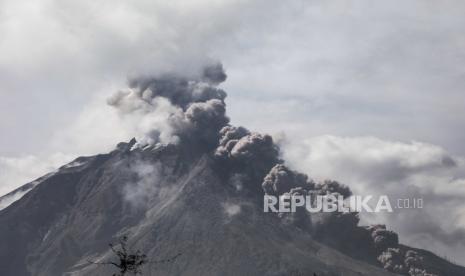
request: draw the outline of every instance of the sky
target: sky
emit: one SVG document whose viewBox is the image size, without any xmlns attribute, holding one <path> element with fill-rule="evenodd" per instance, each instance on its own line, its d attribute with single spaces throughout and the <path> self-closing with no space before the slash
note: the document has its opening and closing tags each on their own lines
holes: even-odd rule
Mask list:
<svg viewBox="0 0 465 276">
<path fill-rule="evenodd" d="M 118 142 L 130 139 L 135 133 L 106 102 L 109 96 L 126 87 L 128 76 L 149 75 L 169 71 L 191 73 L 210 61 L 221 61 L 229 78 L 220 86 L 228 92 L 228 113 L 233 124 L 274 135 L 283 148 L 283 155 L 289 164 L 316 179 L 332 178 L 349 185 L 357 193 L 388 194 L 394 197 L 422 197 L 426 208 L 364 217 L 363 221 L 385 223 L 400 234 L 402 242 L 432 250 L 441 255 L 465 265 L 465 191 L 465 94 L 465 3 L 461 1 L 283 1 L 266 0 L 248 1 L 134 1 L 0 0 L 0 195 L 50 171 L 78 156 L 110 151 Z"/>
</svg>

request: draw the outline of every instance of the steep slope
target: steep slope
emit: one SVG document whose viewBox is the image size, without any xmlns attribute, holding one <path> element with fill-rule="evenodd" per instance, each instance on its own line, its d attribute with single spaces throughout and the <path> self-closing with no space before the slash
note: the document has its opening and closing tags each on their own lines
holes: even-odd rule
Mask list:
<svg viewBox="0 0 465 276">
<path fill-rule="evenodd" d="M 90 264 L 89 260 L 96 262 L 115 259 L 106 244 L 126 234 L 132 246 L 142 250 L 151 261 L 183 253 L 175 262 L 167 264 L 147 265 L 144 269 L 144 275 L 288 275 L 293 271 L 300 271 L 308 275 L 390 275 L 380 268 L 354 259 L 314 240 L 311 235 L 291 225 L 283 224 L 277 216 L 263 213 L 260 203 L 256 198 L 247 195 L 228 182 L 219 170 L 215 169 L 215 160 L 207 155 L 197 156 L 173 146 L 130 150 L 132 143 L 120 145 L 118 149 L 108 154 L 80 159 L 80 166 L 64 167 L 41 183 L 19 200 L 0 212 L 0 233 L 3 241 L 0 246 L 0 262 L 4 275 L 109 275 L 116 270 L 111 266 Z M 128 186 L 133 190 L 142 189 L 140 197 L 127 197 Z M 463 268 L 457 269 L 455 274 L 438 274 L 443 275 L 463 275 Z M 442 260 L 444 270 L 451 265 Z"/>
<path fill-rule="evenodd" d="M 143 275 L 171 275 L 284 275 L 294 269 L 326 275 L 377 275 L 388 275 L 378 268 L 356 261 L 311 239 L 309 235 L 295 228 L 281 224 L 276 217 L 264 214 L 253 198 L 244 197 L 232 186 L 228 185 L 215 170 L 210 156 L 191 158 L 178 152 L 176 148 L 165 147 L 157 149 L 126 151 L 117 150 L 109 154 L 87 158 L 81 167 L 65 168 L 38 185 L 30 192 L 0 213 L 0 233 L 4 240 L 0 248 L 0 260 L 4 275 L 63 275 L 66 271 L 73 275 L 110 275 L 114 268 L 91 265 L 86 261 L 110 258 L 107 243 L 124 234 L 128 235 L 133 246 L 139 248 L 153 260 L 179 253 L 183 254 L 172 264 L 146 267 Z M 146 201 L 131 202 L 122 193 L 128 183 L 137 183 L 137 178 L 126 170 L 135 162 L 146 162 L 144 166 L 155 166 L 159 171 L 153 185 L 158 186 Z M 232 212 L 227 209 L 237 205 L 238 211 Z"/>
</svg>

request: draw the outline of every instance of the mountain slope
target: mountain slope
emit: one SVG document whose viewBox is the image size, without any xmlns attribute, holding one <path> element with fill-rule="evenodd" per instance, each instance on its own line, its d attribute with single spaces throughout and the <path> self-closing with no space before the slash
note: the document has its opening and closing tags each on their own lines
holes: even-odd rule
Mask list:
<svg viewBox="0 0 465 276">
<path fill-rule="evenodd" d="M 118 149 L 108 154 L 80 159 L 80 166 L 64 167 L 34 188 L 21 199 L 0 212 L 0 233 L 3 241 L 0 246 L 0 260 L 4 275 L 110 275 L 115 271 L 113 267 L 91 264 L 87 261 L 109 260 L 113 258 L 106 243 L 127 234 L 132 246 L 142 250 L 152 261 L 183 253 L 174 263 L 159 265 L 147 265 L 144 269 L 144 275 L 288 275 L 292 271 L 300 271 L 309 275 L 390 275 L 380 268 L 351 258 L 314 240 L 309 234 L 295 227 L 281 223 L 278 217 L 264 213 L 254 197 L 246 196 L 225 180 L 224 176 L 215 167 L 215 161 L 208 155 L 196 155 L 174 146 L 129 150 L 132 144 L 122 144 Z M 157 189 L 144 191 L 150 197 L 127 198 L 125 194 L 127 187 L 134 189 L 144 188 L 140 182 L 141 175 L 145 179 L 150 176 L 149 184 Z M 156 169 L 156 173 L 149 169 L 149 174 L 140 174 L 139 168 L 133 169 L 134 165 Z"/>
<path fill-rule="evenodd" d="M 293 269 L 316 272 L 320 275 L 339 275 L 343 270 L 348 275 L 388 275 L 378 268 L 356 261 L 312 240 L 310 236 L 303 232 L 280 223 L 276 217 L 264 214 L 251 198 L 244 198 L 231 186 L 227 186 L 213 168 L 212 161 L 208 155 L 192 159 L 178 153 L 176 149 L 167 147 L 157 150 L 115 151 L 109 154 L 86 158 L 81 167 L 65 168 L 38 185 L 30 192 L 0 213 L 0 233 L 3 240 L 0 247 L 0 260 L 4 275 L 63 275 L 66 271 L 73 275 L 101 275 L 106 268 L 109 276 L 112 268 L 88 264 L 87 260 L 98 260 L 109 256 L 107 242 L 127 233 L 134 247 L 139 248 L 153 259 L 183 253 L 174 264 L 146 267 L 146 274 L 168 275 L 283 275 Z M 143 206 L 138 206 L 125 199 L 121 192 L 130 181 L 134 181 L 124 168 L 136 160 L 154 164 L 167 164 L 158 168 L 165 172 L 159 175 L 159 188 Z M 240 212 L 228 212 L 227 205 L 240 207 Z"/>
</svg>

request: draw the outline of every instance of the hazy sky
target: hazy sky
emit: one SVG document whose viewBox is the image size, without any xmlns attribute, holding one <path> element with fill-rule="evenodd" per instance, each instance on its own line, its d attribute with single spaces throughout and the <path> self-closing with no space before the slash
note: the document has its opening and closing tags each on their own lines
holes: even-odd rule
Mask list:
<svg viewBox="0 0 465 276">
<path fill-rule="evenodd" d="M 222 61 L 229 78 L 222 86 L 228 93 L 227 104 L 232 123 L 284 137 L 283 148 L 289 163 L 316 178 L 334 178 L 352 186 L 355 191 L 422 196 L 431 202 L 427 210 L 377 218 L 401 233 L 401 240 L 419 246 L 432 248 L 441 254 L 464 263 L 465 240 L 465 93 L 465 1 L 202 1 L 96 1 L 36 0 L 26 1 L 0 0 L 0 195 L 5 193 L 81 154 L 90 154 L 109 150 L 118 142 L 133 136 L 105 102 L 108 96 L 125 87 L 127 76 L 169 71 L 192 71 L 211 60 Z"/>
</svg>

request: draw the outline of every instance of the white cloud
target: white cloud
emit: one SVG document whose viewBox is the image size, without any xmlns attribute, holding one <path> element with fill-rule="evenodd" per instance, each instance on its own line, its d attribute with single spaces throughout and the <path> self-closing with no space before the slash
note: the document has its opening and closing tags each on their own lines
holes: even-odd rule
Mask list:
<svg viewBox="0 0 465 276">
<path fill-rule="evenodd" d="M 73 156 L 60 153 L 57 153 L 44 158 L 38 156 L 30 155 L 18 157 L 10 157 L 0 156 L 0 196 L 5 194 L 22 185 L 55 170 L 59 167 L 72 160 Z"/>
<path fill-rule="evenodd" d="M 453 156 L 439 146 L 418 142 L 398 142 L 388 141 L 373 137 L 340 137 L 327 135 L 301 140 L 293 139 L 283 143 L 284 159 L 294 168 L 306 173 L 317 180 L 328 179 L 335 179 L 350 186 L 356 195 L 388 195 L 395 206 L 397 199 L 412 198 L 424 198 L 424 209 L 396 209 L 393 213 L 367 214 L 362 214 L 362 223 L 385 223 L 391 228 L 399 232 L 401 240 L 410 245 L 429 249 L 441 255 L 446 256 L 461 262 L 465 261 L 461 253 L 465 248 L 465 201 L 465 163 L 463 158 Z"/>
</svg>

